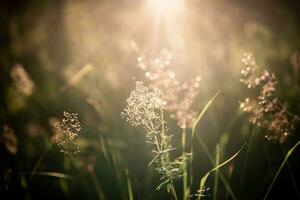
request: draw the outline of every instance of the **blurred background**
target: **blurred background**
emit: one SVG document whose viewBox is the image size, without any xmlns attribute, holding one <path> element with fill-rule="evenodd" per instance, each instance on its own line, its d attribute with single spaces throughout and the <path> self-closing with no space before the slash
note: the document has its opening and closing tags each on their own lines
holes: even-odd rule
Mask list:
<svg viewBox="0 0 300 200">
<path fill-rule="evenodd" d="M 237 199 L 262 199 L 284 157 L 284 153 L 299 140 L 299 124 L 285 143 L 281 144 L 267 141 L 262 130 L 253 128 L 242 113 L 238 110 L 239 102 L 250 94 L 239 81 L 240 73 L 239 64 L 243 51 L 252 52 L 261 68 L 274 72 L 278 82 L 276 94 L 282 102 L 286 103 L 291 113 L 300 115 L 300 1 L 258 0 L 206 0 L 86 0 L 51 1 L 47 0 L 1 0 L 0 5 L 0 135 L 0 199 L 130 199 L 128 192 L 129 185 L 135 199 L 170 199 L 165 189 L 158 191 L 154 188 L 159 184 L 159 177 L 154 169 L 148 165 L 152 155 L 145 141 L 145 134 L 142 129 L 131 127 L 120 115 L 136 80 L 145 80 L 144 72 L 137 68 L 137 57 L 143 53 L 150 59 L 156 58 L 163 49 L 168 49 L 173 55 L 173 69 L 179 82 L 201 75 L 198 98 L 194 105 L 196 110 L 200 110 L 217 91 L 221 90 L 220 94 L 202 119 L 198 127 L 198 133 L 205 142 L 211 154 L 215 155 L 216 144 L 220 146 L 220 160 L 225 160 L 235 153 L 249 138 L 252 131 L 256 133 L 249 151 L 242 151 L 235 160 L 221 170 Z M 64 156 L 52 142 L 55 132 L 53 121 L 61 118 L 63 111 L 78 113 L 82 128 L 79 138 L 80 154 L 71 157 Z M 284 168 L 270 193 L 269 199 L 277 199 L 282 196 L 286 199 L 299 199 L 300 169 L 299 149 L 289 159 L 289 165 Z M 199 180 L 213 166 L 205 152 L 195 141 L 195 180 Z M 168 124 L 175 146 L 180 143 L 181 131 L 172 119 L 168 119 Z M 233 199 L 227 188 L 219 180 L 217 199 Z M 205 199 L 213 199 L 214 175 L 207 182 L 208 191 Z M 31 176 L 33 171 L 50 173 Z"/>
</svg>

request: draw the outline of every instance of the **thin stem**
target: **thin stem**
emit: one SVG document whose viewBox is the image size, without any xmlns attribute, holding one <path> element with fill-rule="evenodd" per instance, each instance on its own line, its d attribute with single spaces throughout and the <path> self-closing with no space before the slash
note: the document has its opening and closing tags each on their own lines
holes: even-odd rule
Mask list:
<svg viewBox="0 0 300 200">
<path fill-rule="evenodd" d="M 126 167 L 125 169 L 125 173 L 127 181 L 127 185 L 128 195 L 128 199 L 130 200 L 134 200 L 134 195 L 133 194 L 132 187 L 129 175 L 128 169 Z"/>
<path fill-rule="evenodd" d="M 45 157 L 48 152 L 49 152 L 53 145 L 53 143 L 49 143 L 51 144 L 49 145 L 48 146 L 44 151 L 43 154 L 42 154 L 37 162 L 34 167 L 31 173 L 29 178 L 29 182 L 31 181 L 37 170 Z"/>
<path fill-rule="evenodd" d="M 290 156 L 296 148 L 300 145 L 300 141 L 298 141 L 286 154 L 284 159 L 276 173 L 270 185 L 267 190 L 266 194 L 264 195 L 263 200 L 266 200 L 272 188 L 280 173 L 285 164 Z"/>
<path fill-rule="evenodd" d="M 150 119 L 150 127 L 148 124 L 147 126 L 154 134 L 153 133 L 154 138 L 154 142 L 158 153 L 159 153 L 158 159 L 163 169 L 166 169 L 165 160 L 165 159 L 169 159 L 168 152 L 168 151 L 162 154 L 162 148 L 169 148 L 164 145 L 169 145 L 167 144 L 162 144 L 163 142 L 159 139 L 157 131 L 155 130 L 153 122 Z M 168 181 L 171 185 L 171 190 L 173 197 L 174 195 L 175 200 L 178 200 L 178 198 L 174 184 L 172 178 L 163 170 L 165 176 L 168 180 Z M 162 128 L 161 134 L 164 135 L 165 133 L 165 128 L 164 123 L 163 112 L 161 109 L 161 120 L 162 124 L 161 128 Z M 159 143 L 163 145 L 160 147 Z"/>
<path fill-rule="evenodd" d="M 292 183 L 295 190 L 296 195 L 298 200 L 300 200 L 300 197 L 296 181 L 295 180 L 293 173 L 291 169 L 289 161 L 287 159 L 287 166 L 291 180 Z M 286 153 L 285 152 L 283 148 L 282 144 L 280 144 L 281 149 L 283 154 L 284 157 Z"/>
<path fill-rule="evenodd" d="M 185 162 L 182 167 L 183 167 L 183 200 L 189 199 L 188 198 L 190 190 L 188 184 L 187 163 Z M 184 127 L 182 130 L 182 153 L 183 155 L 186 154 L 186 130 Z"/>
<path fill-rule="evenodd" d="M 94 186 L 96 190 L 97 194 L 99 200 L 105 200 L 105 196 L 103 191 L 98 180 L 97 179 L 96 175 L 92 166 L 88 171 L 91 178 Z"/>
<path fill-rule="evenodd" d="M 173 181 L 171 179 L 171 187 L 172 193 L 175 199 L 176 200 L 178 200 L 178 198 L 174 185 Z"/>
<path fill-rule="evenodd" d="M 213 199 L 216 200 L 217 198 L 218 182 L 219 172 L 218 168 L 215 173 L 214 188 L 214 192 Z M 218 166 L 220 163 L 219 164 L 220 160 L 220 147 L 218 143 L 216 146 L 216 153 L 215 166 Z"/>
<path fill-rule="evenodd" d="M 212 165 L 216 164 L 215 163 L 214 160 L 205 143 L 199 135 L 195 134 L 196 136 L 196 138 L 200 144 L 202 148 L 208 157 Z M 221 180 L 223 183 L 229 194 L 233 200 L 237 200 L 237 198 L 233 192 L 229 184 L 224 175 L 220 172 L 219 173 Z"/>
<path fill-rule="evenodd" d="M 253 127 L 251 124 L 250 129 L 250 134 L 249 138 L 248 142 L 249 140 L 249 146 L 248 144 L 246 154 L 243 164 L 242 171 L 239 187 L 239 197 L 240 197 L 244 179 L 244 175 L 245 175 L 246 168 L 248 161 L 249 154 L 251 147 L 253 143 L 254 136 L 254 134 L 255 136 Z"/>
<path fill-rule="evenodd" d="M 193 183 L 193 166 L 194 152 L 193 144 L 194 138 L 194 134 L 192 134 L 191 148 L 190 159 L 190 169 L 189 167 L 190 171 L 190 184 L 192 187 Z"/>
<path fill-rule="evenodd" d="M 182 130 L 182 152 L 185 153 L 186 151 L 186 130 L 184 127 Z"/>
</svg>

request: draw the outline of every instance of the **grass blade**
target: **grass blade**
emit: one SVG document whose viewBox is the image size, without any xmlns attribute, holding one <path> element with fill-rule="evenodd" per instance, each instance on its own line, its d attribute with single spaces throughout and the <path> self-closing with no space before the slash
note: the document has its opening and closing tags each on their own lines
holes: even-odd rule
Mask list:
<svg viewBox="0 0 300 200">
<path fill-rule="evenodd" d="M 207 179 L 210 174 L 211 173 L 217 170 L 231 161 L 239 154 L 245 145 L 245 144 L 239 149 L 240 150 L 231 157 L 224 162 L 222 163 L 210 170 L 201 178 L 199 188 L 199 192 L 204 191 L 204 186 Z M 199 195 L 197 199 L 199 200 L 201 199 L 201 195 Z"/>
<path fill-rule="evenodd" d="M 252 125 L 250 127 L 250 135 L 248 141 L 248 143 L 246 151 L 246 155 L 243 162 L 242 167 L 242 171 L 240 180 L 239 189 L 239 197 L 240 199 L 243 184 L 244 180 L 245 173 L 246 171 L 246 167 L 248 163 L 248 160 L 251 149 L 254 139 L 255 135 L 255 131 Z"/>
<path fill-rule="evenodd" d="M 273 186 L 281 171 L 288 159 L 296 148 L 300 145 L 300 141 L 298 141 L 286 154 L 284 159 L 282 163 L 277 171 L 275 176 L 272 181 L 272 182 L 269 187 L 265 195 L 264 196 L 263 200 L 266 200 Z"/>
<path fill-rule="evenodd" d="M 214 189 L 213 200 L 216 200 L 217 198 L 218 182 L 219 181 L 218 178 L 219 177 L 218 173 L 219 173 L 217 169 L 216 172 L 214 183 Z M 220 147 L 218 144 L 216 147 L 216 153 L 215 166 L 218 166 L 220 161 Z"/>
<path fill-rule="evenodd" d="M 129 176 L 128 170 L 126 167 L 125 171 L 126 175 L 127 183 L 128 194 L 129 200 L 134 200 L 133 192 L 132 189 L 131 182 Z"/>
<path fill-rule="evenodd" d="M 192 128 L 192 138 L 193 140 L 196 130 L 196 128 L 199 122 L 202 118 L 210 106 L 219 94 L 222 91 L 220 90 L 215 93 L 215 94 L 206 104 L 201 111 L 196 120 Z M 209 159 L 213 166 L 214 164 L 215 166 L 214 160 L 207 147 L 201 137 L 197 137 L 199 136 L 197 134 L 196 138 L 199 142 L 201 146 L 205 152 Z M 226 189 L 232 198 L 234 200 L 236 200 L 237 199 L 230 186 L 227 181 L 225 177 L 222 173 L 219 173 L 221 180 L 223 183 Z M 193 158 L 193 147 L 192 145 L 191 152 L 191 166 L 192 166 Z M 192 185 L 193 180 L 191 175 L 191 183 Z M 192 167 L 191 168 L 191 173 L 192 175 Z"/>
<path fill-rule="evenodd" d="M 219 95 L 220 91 L 221 90 L 217 91 L 213 97 L 208 101 L 199 114 L 196 120 L 193 125 L 192 130 L 192 141 L 193 141 L 196 130 L 196 128 L 198 124 L 201 119 L 212 103 L 217 96 Z M 190 170 L 191 178 L 190 180 L 192 186 L 193 183 L 193 172 L 192 168 L 193 164 L 193 153 L 194 149 L 193 148 L 193 144 L 191 147 L 191 151 L 190 166 L 191 164 Z"/>
<path fill-rule="evenodd" d="M 298 189 L 298 187 L 296 181 L 294 177 L 294 175 L 290 166 L 289 161 L 287 161 L 287 166 L 291 180 L 292 183 L 296 194 L 298 200 L 300 200 L 300 195 Z M 281 149 L 284 157 L 285 153 L 285 152 L 281 143 Z"/>
<path fill-rule="evenodd" d="M 217 91 L 213 97 L 208 101 L 201 111 L 193 125 L 192 130 L 192 137 L 194 136 L 196 128 L 199 122 L 210 106 L 217 96 L 219 95 L 220 91 L 221 90 Z"/>
<path fill-rule="evenodd" d="M 31 181 L 34 175 L 35 175 L 37 170 L 45 157 L 49 150 L 52 148 L 53 144 L 54 143 L 50 143 L 50 145 L 48 145 L 48 147 L 44 150 L 43 154 L 42 154 L 37 162 L 34 167 L 31 173 L 29 178 L 29 182 Z"/>
<path fill-rule="evenodd" d="M 94 186 L 99 200 L 105 200 L 105 196 L 102 188 L 98 180 L 94 171 L 94 168 L 92 167 L 91 166 L 88 170 L 88 172 L 91 178 L 92 182 Z"/>
<path fill-rule="evenodd" d="M 58 172 L 35 172 L 34 175 L 45 176 L 58 178 L 67 179 L 72 179 L 72 177 L 66 174 Z M 24 175 L 28 175 L 26 174 L 30 175 L 33 173 L 31 172 L 19 172 L 18 174 Z"/>
<path fill-rule="evenodd" d="M 210 162 L 211 162 L 212 165 L 215 166 L 215 163 L 213 158 L 210 152 L 205 143 L 200 136 L 196 135 L 196 138 L 201 146 L 201 147 L 204 151 L 208 157 Z M 233 200 L 237 200 L 237 198 L 235 194 L 233 192 L 229 184 L 224 175 L 220 172 L 219 173 L 221 180 L 223 183 L 226 189 Z"/>
<path fill-rule="evenodd" d="M 92 71 L 92 70 L 94 66 L 91 64 L 87 64 L 85 65 L 74 74 L 72 76 L 67 82 L 66 85 L 64 85 L 61 89 L 62 92 L 66 90 L 69 86 L 73 86 L 74 85 L 85 76 L 91 71 Z"/>
</svg>

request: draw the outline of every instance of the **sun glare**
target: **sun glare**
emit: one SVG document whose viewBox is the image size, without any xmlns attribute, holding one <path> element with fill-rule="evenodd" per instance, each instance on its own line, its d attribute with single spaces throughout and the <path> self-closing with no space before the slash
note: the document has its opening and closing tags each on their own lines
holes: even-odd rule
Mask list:
<svg viewBox="0 0 300 200">
<path fill-rule="evenodd" d="M 150 17 L 153 24 L 152 29 L 152 41 L 150 46 L 157 47 L 163 40 L 166 45 L 171 44 L 171 46 L 180 46 L 179 43 L 182 43 L 182 31 L 184 31 L 184 21 L 186 12 L 185 7 L 185 0 L 148 0 L 145 4 L 145 10 L 149 17 Z"/>
<path fill-rule="evenodd" d="M 149 8 L 150 8 L 155 12 L 159 14 L 165 13 L 175 13 L 179 11 L 183 8 L 182 5 L 183 7 L 184 0 L 149 0 L 148 2 Z"/>
</svg>

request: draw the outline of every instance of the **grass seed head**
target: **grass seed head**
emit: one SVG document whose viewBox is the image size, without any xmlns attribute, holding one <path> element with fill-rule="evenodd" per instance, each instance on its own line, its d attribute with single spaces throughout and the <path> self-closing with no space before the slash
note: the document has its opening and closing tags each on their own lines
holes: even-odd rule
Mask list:
<svg viewBox="0 0 300 200">
<path fill-rule="evenodd" d="M 54 137 L 54 140 L 60 149 L 60 151 L 67 155 L 68 154 L 76 154 L 80 152 L 77 142 L 78 137 L 81 130 L 81 127 L 80 122 L 78 118 L 78 114 L 76 113 L 70 113 L 64 110 L 63 114 L 63 118 L 62 120 L 55 123 L 55 126 L 57 130 L 57 132 Z"/>
</svg>

